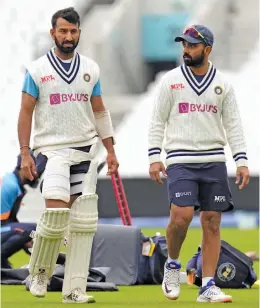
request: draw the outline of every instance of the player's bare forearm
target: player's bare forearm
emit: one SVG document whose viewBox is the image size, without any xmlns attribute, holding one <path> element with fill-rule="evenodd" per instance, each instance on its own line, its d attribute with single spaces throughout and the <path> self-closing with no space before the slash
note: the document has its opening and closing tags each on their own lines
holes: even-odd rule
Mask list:
<svg viewBox="0 0 260 308">
<path fill-rule="evenodd" d="M 21 150 L 21 153 L 25 153 L 29 152 L 30 139 L 31 133 L 31 128 L 33 111 L 36 103 L 36 99 L 30 95 L 26 93 L 22 93 L 22 100 L 18 121 L 18 137 Z"/>
<path fill-rule="evenodd" d="M 110 176 L 116 172 L 119 166 L 119 165 L 115 152 L 113 144 L 113 140 L 112 137 L 108 137 L 110 138 L 106 138 L 102 139 L 103 144 L 107 151 L 107 156 L 106 160 L 108 168 L 108 170 L 107 175 L 111 175 Z"/>
<path fill-rule="evenodd" d="M 97 112 L 101 112 L 105 111 L 105 107 L 103 103 L 102 97 L 100 96 L 93 96 L 92 95 L 91 100 L 92 109 L 94 113 Z"/>
<path fill-rule="evenodd" d="M 111 137 L 105 139 L 103 139 L 102 142 L 107 151 L 107 153 L 115 154 L 115 151 L 113 143 L 113 138 Z"/>
</svg>

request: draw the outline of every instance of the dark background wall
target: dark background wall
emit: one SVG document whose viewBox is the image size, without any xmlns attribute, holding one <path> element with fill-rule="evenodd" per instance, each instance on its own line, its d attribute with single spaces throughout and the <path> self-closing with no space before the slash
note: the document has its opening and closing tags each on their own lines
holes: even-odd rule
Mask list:
<svg viewBox="0 0 260 308">
<path fill-rule="evenodd" d="M 168 216 L 169 212 L 169 208 L 167 196 L 167 190 L 166 183 L 159 185 L 155 183 L 151 180 L 146 178 L 133 178 L 129 179 L 122 179 L 132 217 L 155 217 Z M 233 199 L 236 209 L 252 211 L 259 211 L 259 177 L 252 177 L 249 185 L 244 190 L 240 191 L 235 183 L 235 178 L 230 176 L 230 187 L 233 195 Z M 99 196 L 99 213 L 101 218 L 112 217 L 118 217 L 119 215 L 116 200 L 113 189 L 111 179 L 99 179 L 97 187 L 97 192 Z"/>
</svg>

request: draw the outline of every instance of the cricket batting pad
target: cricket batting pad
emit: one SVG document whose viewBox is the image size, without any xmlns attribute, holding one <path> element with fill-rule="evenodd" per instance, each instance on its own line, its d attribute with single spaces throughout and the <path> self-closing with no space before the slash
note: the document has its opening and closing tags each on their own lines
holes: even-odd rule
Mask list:
<svg viewBox="0 0 260 308">
<path fill-rule="evenodd" d="M 50 277 L 52 276 L 56 263 L 60 249 L 63 243 L 64 235 L 65 231 L 68 226 L 69 217 L 70 209 L 66 208 L 47 208 L 43 213 L 37 227 L 35 234 L 34 241 L 29 267 L 29 271 L 31 275 L 39 273 L 46 273 Z"/>
<path fill-rule="evenodd" d="M 88 195 L 83 195 L 77 198 L 72 205 L 70 218 L 68 240 L 66 256 L 65 269 L 62 294 L 65 296 L 69 296 L 72 290 L 79 287 L 84 293 L 86 290 L 87 282 L 93 239 L 97 229 L 98 214 L 97 207 L 98 196 L 95 194 L 90 194 Z"/>
</svg>

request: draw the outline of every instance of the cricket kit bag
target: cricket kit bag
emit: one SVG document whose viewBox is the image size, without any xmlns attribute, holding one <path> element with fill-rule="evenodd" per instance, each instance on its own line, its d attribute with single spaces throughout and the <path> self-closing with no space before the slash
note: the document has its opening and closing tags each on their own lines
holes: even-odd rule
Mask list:
<svg viewBox="0 0 260 308">
<path fill-rule="evenodd" d="M 142 240 L 143 248 L 142 253 L 140 257 L 139 263 L 139 267 L 138 284 L 161 284 L 163 280 L 164 270 L 165 263 L 168 257 L 168 253 L 166 240 L 165 236 L 155 236 L 150 238 L 146 237 L 142 233 Z"/>
<path fill-rule="evenodd" d="M 221 243 L 221 249 L 219 259 L 216 270 L 214 279 L 217 286 L 221 288 L 251 288 L 251 287 L 257 279 L 256 273 L 253 268 L 253 261 L 246 255 L 242 252 L 237 249 L 226 242 L 222 240 Z M 188 263 L 186 269 L 188 277 L 188 281 L 191 282 L 189 279 L 193 273 L 192 283 L 196 284 L 197 286 L 201 286 L 202 280 L 202 258 L 201 249 L 199 246 L 197 253 L 193 257 Z"/>
</svg>

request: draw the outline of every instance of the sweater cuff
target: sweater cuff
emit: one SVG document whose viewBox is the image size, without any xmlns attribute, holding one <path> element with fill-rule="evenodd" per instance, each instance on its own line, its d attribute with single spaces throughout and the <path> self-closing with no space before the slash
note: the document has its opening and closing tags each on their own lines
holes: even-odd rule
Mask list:
<svg viewBox="0 0 260 308">
<path fill-rule="evenodd" d="M 246 152 L 240 152 L 236 154 L 233 157 L 235 161 L 236 165 L 236 167 L 240 167 L 244 166 L 247 167 L 248 165 L 248 160 L 246 154 Z"/>
<path fill-rule="evenodd" d="M 151 148 L 148 150 L 149 160 L 150 164 L 157 162 L 161 162 L 160 153 L 161 155 L 161 149 L 158 147 L 153 147 L 155 148 Z"/>
</svg>

